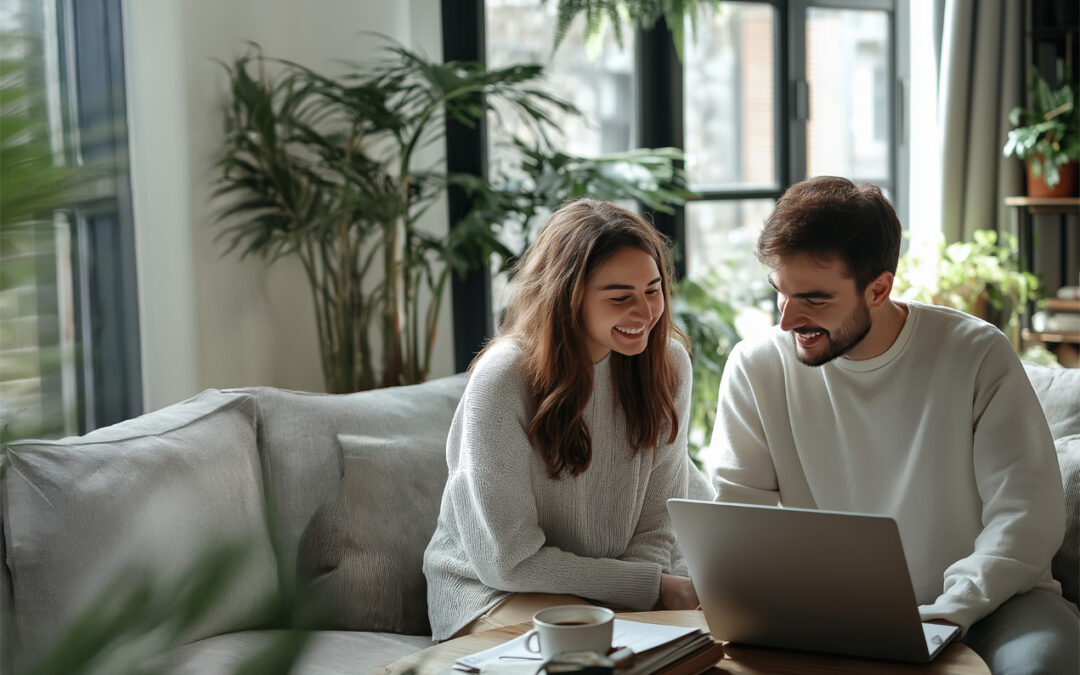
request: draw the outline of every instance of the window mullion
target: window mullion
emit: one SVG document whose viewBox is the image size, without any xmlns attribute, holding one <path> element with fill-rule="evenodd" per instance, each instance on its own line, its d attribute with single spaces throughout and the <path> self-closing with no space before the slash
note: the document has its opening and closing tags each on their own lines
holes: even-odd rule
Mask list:
<svg viewBox="0 0 1080 675">
<path fill-rule="evenodd" d="M 464 372 L 484 344 L 494 333 L 492 318 L 492 288 L 490 271 L 484 267 L 469 272 L 463 280 L 456 274 L 451 274 L 451 295 L 455 372 Z M 486 62 L 485 9 L 483 0 L 444 0 L 441 4 L 443 51 L 443 61 L 461 61 Z M 448 118 L 445 133 L 447 173 L 467 173 L 482 178 L 487 176 L 487 120 L 481 117 L 472 128 Z M 460 221 L 470 210 L 469 198 L 460 188 L 450 187 L 447 194 L 449 224 Z"/>
<path fill-rule="evenodd" d="M 786 98 L 784 107 L 785 125 L 788 131 L 787 185 L 804 179 L 807 175 L 807 125 L 809 101 L 806 62 L 806 25 L 807 3 L 803 0 L 791 0 L 788 5 L 786 15 L 787 36 L 781 47 L 787 49 L 787 77 L 785 81 L 783 94 Z M 800 106 L 806 106 L 800 113 Z"/>
<path fill-rule="evenodd" d="M 666 22 L 661 18 L 650 29 L 639 28 L 636 41 L 636 67 L 638 82 L 637 100 L 638 120 L 638 146 L 647 148 L 664 147 L 684 148 L 683 70 Z M 672 240 L 675 248 L 674 255 L 677 276 L 685 275 L 685 209 L 677 207 L 674 214 L 654 213 L 652 219 L 657 228 Z"/>
</svg>

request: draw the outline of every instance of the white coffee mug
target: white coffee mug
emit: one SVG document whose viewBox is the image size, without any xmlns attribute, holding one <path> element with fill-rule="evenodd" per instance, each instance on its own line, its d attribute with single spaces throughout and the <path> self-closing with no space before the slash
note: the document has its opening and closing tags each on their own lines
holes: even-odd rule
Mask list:
<svg viewBox="0 0 1080 675">
<path fill-rule="evenodd" d="M 533 616 L 534 629 L 527 634 L 525 646 L 528 651 L 541 654 L 544 659 L 550 659 L 564 652 L 577 651 L 591 651 L 604 655 L 610 650 L 613 632 L 614 612 L 606 608 L 588 605 L 561 605 L 538 611 Z"/>
</svg>

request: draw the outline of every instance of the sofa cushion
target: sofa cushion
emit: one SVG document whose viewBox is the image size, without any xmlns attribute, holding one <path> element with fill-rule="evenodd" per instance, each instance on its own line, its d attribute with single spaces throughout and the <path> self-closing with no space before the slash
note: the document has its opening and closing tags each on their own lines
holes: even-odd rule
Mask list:
<svg viewBox="0 0 1080 675">
<path fill-rule="evenodd" d="M 370 392 L 356 415 L 365 433 L 338 435 L 345 465 L 343 486 L 336 499 L 321 506 L 309 525 L 300 544 L 299 577 L 304 585 L 305 600 L 318 610 L 317 625 L 350 630 L 373 630 L 412 634 L 430 634 L 426 608 L 426 583 L 422 571 L 423 554 L 436 525 L 447 469 L 445 458 L 446 436 L 465 382 L 464 375 L 414 386 Z"/>
<path fill-rule="evenodd" d="M 1061 583 L 1063 596 L 1080 606 L 1080 433 L 1055 440 L 1065 493 L 1066 519 L 1066 529 L 1063 543 L 1053 559 L 1052 569 L 1053 577 Z"/>
<path fill-rule="evenodd" d="M 1080 369 L 1064 368 L 1055 368 L 1033 364 L 1025 363 L 1024 367 L 1042 407 L 1054 439 L 1080 434 Z"/>
<path fill-rule="evenodd" d="M 365 632 L 319 631 L 310 635 L 309 640 L 299 658 L 290 671 L 291 675 L 339 675 L 343 673 L 370 673 L 380 666 L 386 665 L 431 645 L 430 637 Z M 170 651 L 153 665 L 151 672 L 167 672 L 173 675 L 233 675 L 241 665 L 258 654 L 264 653 L 283 637 L 282 631 L 247 631 L 205 639 Z"/>
<path fill-rule="evenodd" d="M 272 535 L 278 555 L 282 588 L 288 595 L 296 591 L 297 556 L 301 538 L 318 508 L 337 499 L 344 471 L 344 465 L 337 437 L 341 434 L 359 434 L 371 436 L 425 434 L 430 425 L 432 434 L 442 434 L 444 442 L 450 423 L 428 417 L 429 407 L 438 404 L 443 409 L 461 397 L 466 376 L 460 375 L 435 380 L 422 384 L 339 395 L 298 392 L 266 387 L 230 390 L 255 394 L 259 408 L 259 445 L 270 510 Z"/>
<path fill-rule="evenodd" d="M 24 663 L 42 653 L 77 612 L 108 584 L 132 574 L 151 574 L 162 582 L 176 578 L 216 545 L 243 541 L 253 548 L 240 571 L 223 590 L 221 600 L 182 637 L 186 641 L 256 626 L 267 618 L 256 613 L 277 590 L 277 570 L 267 527 L 256 445 L 255 400 L 250 396 L 209 390 L 189 400 L 86 435 L 55 441 L 28 441 L 11 444 L 3 477 L 3 525 L 7 541 L 7 562 L 11 576 L 17 663 Z"/>
<path fill-rule="evenodd" d="M 1078 590 L 1080 583 L 1080 369 L 1054 368 L 1026 363 L 1024 367 L 1042 407 L 1055 442 L 1065 495 L 1065 538 L 1052 563 L 1052 575 L 1061 583 L 1063 596 L 1080 605 Z"/>
</svg>

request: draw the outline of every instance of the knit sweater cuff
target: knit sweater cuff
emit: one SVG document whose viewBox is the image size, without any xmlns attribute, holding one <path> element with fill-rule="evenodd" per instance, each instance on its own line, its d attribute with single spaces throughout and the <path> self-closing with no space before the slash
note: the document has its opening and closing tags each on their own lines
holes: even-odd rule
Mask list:
<svg viewBox="0 0 1080 675">
<path fill-rule="evenodd" d="M 627 604 L 626 609 L 633 611 L 652 611 L 659 599 L 662 569 L 657 563 L 640 562 L 631 564 L 626 576 L 622 579 L 618 593 L 620 600 L 620 604 Z"/>
</svg>

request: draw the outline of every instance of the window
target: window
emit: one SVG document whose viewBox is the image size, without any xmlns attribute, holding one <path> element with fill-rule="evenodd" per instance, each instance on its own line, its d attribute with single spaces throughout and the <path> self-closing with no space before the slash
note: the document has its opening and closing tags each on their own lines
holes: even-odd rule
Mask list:
<svg viewBox="0 0 1080 675">
<path fill-rule="evenodd" d="M 569 99 L 585 113 L 583 118 L 569 117 L 561 126 L 566 144 L 565 152 L 581 155 L 594 155 L 628 150 L 636 144 L 634 48 L 634 33 L 629 23 L 623 26 L 623 46 L 618 45 L 611 30 L 599 45 L 584 44 L 583 22 L 579 20 L 568 33 L 559 49 L 551 54 L 557 17 L 555 2 L 542 3 L 538 0 L 488 0 L 485 5 L 486 40 L 485 61 L 489 67 L 503 67 L 519 63 L 546 63 L 545 76 L 551 92 Z M 513 138 L 515 129 L 490 128 L 489 139 L 489 156 L 492 163 L 499 162 L 501 145 Z"/>
<path fill-rule="evenodd" d="M 555 88 L 587 111 L 591 124 L 568 128 L 572 152 L 605 152 L 635 146 L 675 145 L 684 149 L 689 183 L 701 196 L 672 218 L 656 214 L 657 226 L 675 239 L 680 273 L 699 279 L 719 277 L 718 287 L 737 308 L 770 306 L 772 293 L 752 252 L 764 218 L 787 186 L 808 176 L 833 174 L 877 184 L 897 206 L 902 222 L 906 222 L 903 170 L 906 165 L 906 139 L 896 94 L 906 58 L 900 51 L 907 22 L 899 19 L 908 0 L 744 0 L 701 9 L 695 31 L 687 24 L 684 57 L 679 61 L 663 23 L 649 30 L 625 31 L 621 50 L 610 36 L 600 45 L 583 44 L 581 16 L 553 57 L 551 49 L 557 3 L 537 0 L 471 0 L 479 23 L 478 56 L 493 65 L 525 61 L 545 63 Z M 507 130 L 490 130 L 486 148 L 491 162 L 499 162 L 498 141 Z M 461 32 L 444 24 L 444 44 L 461 41 Z"/>
<path fill-rule="evenodd" d="M 576 21 L 557 51 L 552 53 L 557 16 L 555 2 L 542 3 L 538 0 L 488 0 L 485 5 L 486 43 L 484 61 L 491 69 L 522 63 L 544 63 L 547 91 L 570 101 L 582 111 L 583 116 L 562 115 L 558 122 L 565 153 L 583 156 L 592 156 L 629 150 L 636 145 L 636 83 L 634 63 L 634 30 L 628 23 L 623 26 L 623 45 L 618 44 L 611 30 L 598 45 L 585 45 L 583 20 Z M 517 157 L 506 148 L 521 130 L 500 125 L 518 119 L 510 115 L 489 115 L 487 151 L 489 176 L 514 173 L 512 159 Z M 491 272 L 491 322 L 495 327 L 508 299 L 506 277 L 496 269 L 501 261 L 495 260 Z M 523 249 L 524 241 L 511 232 L 504 235 L 511 250 Z"/>
<path fill-rule="evenodd" d="M 769 302 L 770 290 L 753 253 L 758 230 L 782 190 L 784 172 L 781 106 L 779 35 L 781 20 L 779 10 L 771 4 L 750 2 L 723 3 L 717 11 L 707 7 L 699 16 L 696 31 L 686 22 L 687 41 L 681 69 L 685 81 L 682 111 L 685 127 L 686 166 L 690 187 L 703 198 L 686 206 L 683 247 L 686 264 L 684 273 L 698 279 L 714 274 L 716 290 L 724 289 L 725 299 L 741 309 Z"/>
<path fill-rule="evenodd" d="M 887 192 L 893 192 L 888 130 L 891 125 L 888 88 L 889 21 L 885 11 L 855 10 L 812 7 L 807 10 L 806 33 L 806 80 L 808 84 L 810 109 L 807 121 L 807 175 L 842 175 L 856 180 L 873 182 Z"/>
<path fill-rule="evenodd" d="M 755 240 L 773 204 L 789 184 L 814 175 L 838 175 L 879 185 L 890 198 L 897 193 L 893 108 L 895 2 L 792 1 L 788 2 L 724 2 L 718 10 L 706 9 L 699 18 L 696 33 L 687 25 L 688 42 L 681 69 L 685 80 L 682 115 L 685 121 L 687 169 L 691 187 L 703 197 L 685 208 L 685 273 L 694 278 L 714 277 L 717 289 L 736 307 L 744 310 L 745 326 L 768 327 L 773 294 L 754 255 Z"/>
<path fill-rule="evenodd" d="M 27 127 L 18 141 L 45 161 L 37 180 L 68 167 L 84 167 L 77 180 L 79 197 L 36 209 L 38 221 L 3 223 L 2 265 L 14 274 L 3 274 L 0 288 L 0 380 L 4 438 L 80 433 L 142 413 L 142 403 L 133 233 L 129 197 L 119 0 L 62 0 L 56 3 L 6 0 L 0 9 L 0 27 L 6 36 L 22 36 L 6 44 L 4 57 L 16 74 L 7 84 L 17 83 L 23 102 L 19 118 Z M 3 178 L 6 188 L 31 176 L 21 164 Z"/>
</svg>

